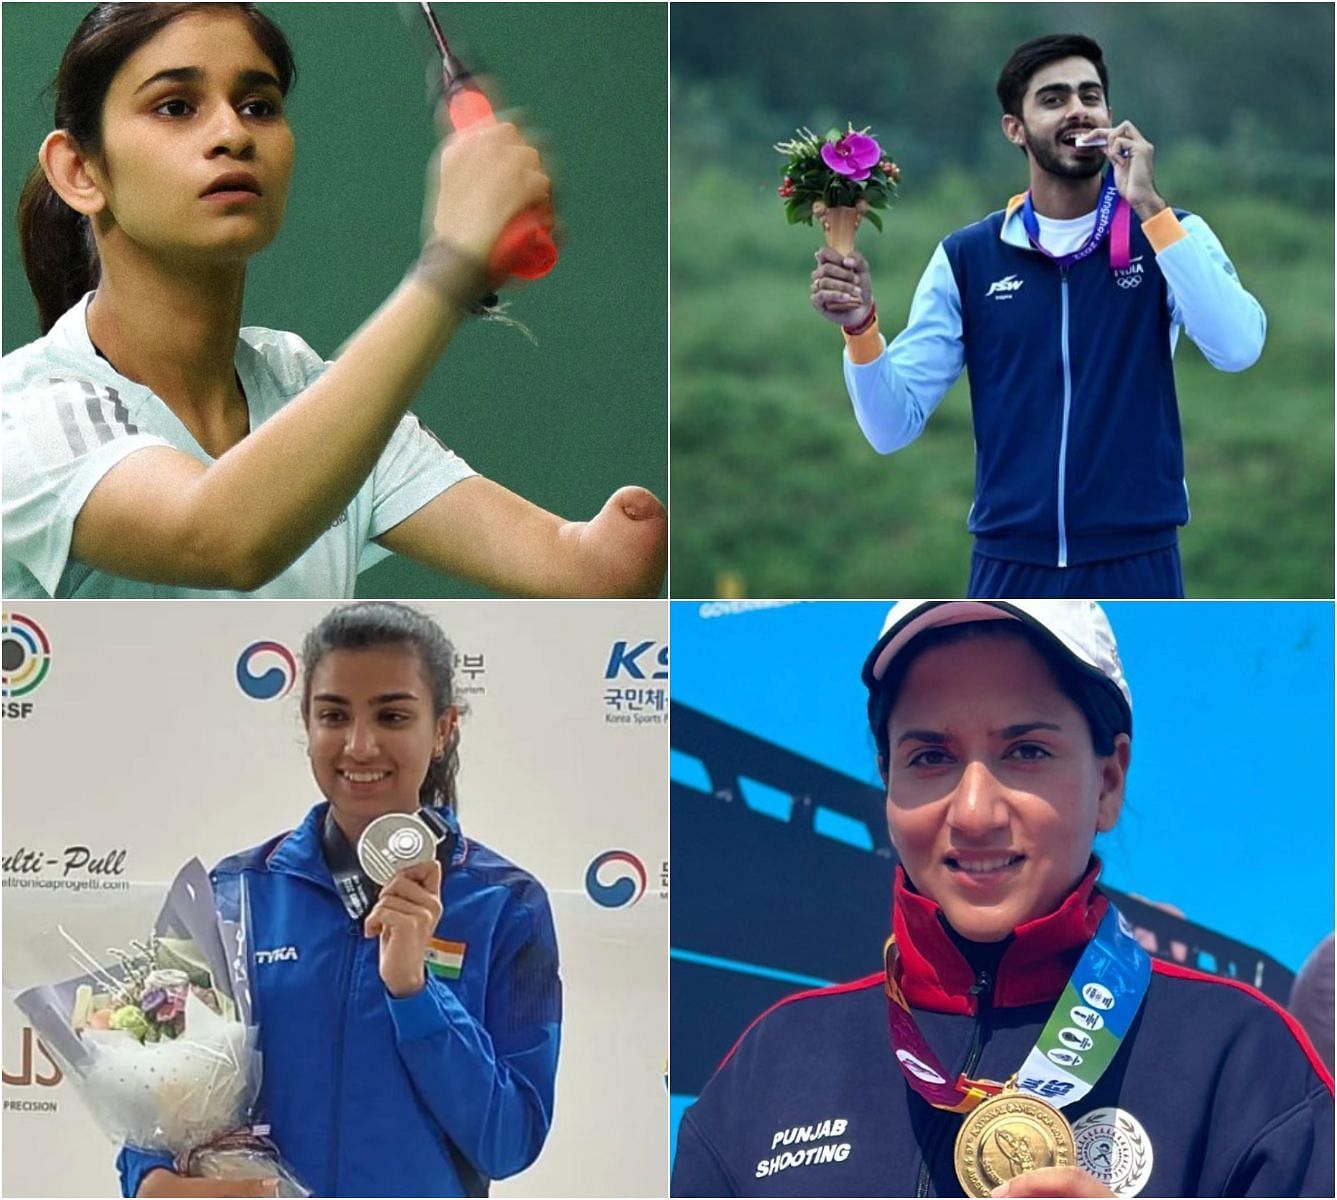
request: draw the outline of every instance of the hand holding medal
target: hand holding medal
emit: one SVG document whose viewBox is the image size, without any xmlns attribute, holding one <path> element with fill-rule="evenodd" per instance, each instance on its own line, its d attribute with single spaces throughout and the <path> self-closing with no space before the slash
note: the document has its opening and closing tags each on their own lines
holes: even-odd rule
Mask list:
<svg viewBox="0 0 1337 1200">
<path fill-rule="evenodd" d="M 996 1189 L 1008 1187 L 1031 1173 L 1073 1170 L 1076 1152 L 1071 1128 L 1065 1118 L 1045 1101 L 1019 1093 L 1010 1083 L 1006 1090 L 978 1105 L 963 1123 L 956 1140 L 954 1157 L 958 1179 L 969 1196 L 982 1197 L 998 1194 Z"/>
<path fill-rule="evenodd" d="M 425 972 L 424 964 L 429 940 L 438 925 L 443 911 L 440 899 L 442 876 L 441 864 L 435 859 L 401 868 L 383 888 L 377 901 L 363 923 L 366 937 L 380 936 L 379 972 L 387 990 L 398 999 L 415 994 L 424 986 Z"/>
<path fill-rule="evenodd" d="M 1004 1183 L 990 1193 L 994 1197 L 1018 1198 L 1023 1197 L 1114 1197 L 1116 1193 L 1082 1169 L 1074 1166 L 1036 1169 Z"/>
<path fill-rule="evenodd" d="M 1157 192 L 1154 183 L 1154 147 L 1131 122 L 1125 120 L 1112 127 L 1091 129 L 1078 140 L 1078 145 L 1102 146 L 1112 167 L 1113 180 L 1119 194 L 1144 222 L 1167 206 Z"/>
</svg>

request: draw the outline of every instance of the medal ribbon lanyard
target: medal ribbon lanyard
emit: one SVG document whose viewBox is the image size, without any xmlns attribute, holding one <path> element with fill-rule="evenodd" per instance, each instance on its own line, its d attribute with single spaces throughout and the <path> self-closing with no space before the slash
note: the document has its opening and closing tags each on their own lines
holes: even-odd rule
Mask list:
<svg viewBox="0 0 1337 1200">
<path fill-rule="evenodd" d="M 1063 268 L 1083 260 L 1096 251 L 1108 232 L 1110 239 L 1110 266 L 1115 271 L 1127 268 L 1130 261 L 1130 206 L 1119 194 L 1111 178 L 1107 175 L 1103 183 L 1097 207 L 1095 226 L 1087 240 L 1076 252 L 1060 256 L 1052 254 L 1040 244 L 1040 230 L 1029 190 L 1026 194 L 1021 211 L 1022 220 L 1032 247 Z"/>
<path fill-rule="evenodd" d="M 988 1098 L 1014 1086 L 1017 1091 L 1034 1095 L 1059 1109 L 1087 1095 L 1112 1061 L 1144 999 L 1151 974 L 1150 958 L 1133 936 L 1125 918 L 1111 903 L 1096 933 L 1087 946 L 1039 1036 L 1017 1075 L 1005 1083 L 959 1076 L 955 1084 L 919 1029 L 895 977 L 897 954 L 893 935 L 884 949 L 890 1037 L 894 1053 L 909 1085 L 935 1108 L 966 1113 Z"/>
</svg>

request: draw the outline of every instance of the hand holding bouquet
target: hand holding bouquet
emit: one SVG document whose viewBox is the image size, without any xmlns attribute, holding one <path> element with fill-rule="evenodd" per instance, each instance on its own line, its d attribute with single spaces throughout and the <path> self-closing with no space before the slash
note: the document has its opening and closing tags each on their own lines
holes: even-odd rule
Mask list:
<svg viewBox="0 0 1337 1200">
<path fill-rule="evenodd" d="M 827 244 L 846 256 L 853 251 L 855 230 L 865 216 L 880 232 L 883 221 L 876 210 L 886 208 L 897 187 L 901 170 L 883 151 L 867 127 L 856 132 L 850 124 L 845 133 L 833 128 L 822 138 L 805 127 L 797 131 L 797 137 L 774 146 L 787 159 L 778 193 L 786 203 L 787 222 L 811 224 L 814 217 L 821 221 Z"/>
<path fill-rule="evenodd" d="M 101 1127 L 112 1139 L 141 1151 L 173 1155 L 177 1173 L 221 1179 L 266 1178 L 278 1181 L 278 1195 L 307 1195 L 280 1160 L 263 1127 L 249 1125 L 262 1080 L 257 1025 L 253 1020 L 244 911 L 235 922 L 217 914 L 208 875 L 198 860 L 191 860 L 175 879 L 150 937 L 108 951 L 101 963 L 62 928 L 58 931 L 83 973 L 59 983 L 42 985 L 20 993 L 14 1001 L 63 1068 Z"/>
</svg>

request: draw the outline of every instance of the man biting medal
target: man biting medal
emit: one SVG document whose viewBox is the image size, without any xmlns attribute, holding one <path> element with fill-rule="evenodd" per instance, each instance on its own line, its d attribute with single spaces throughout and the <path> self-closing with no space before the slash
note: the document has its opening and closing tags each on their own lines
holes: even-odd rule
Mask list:
<svg viewBox="0 0 1337 1200">
<path fill-rule="evenodd" d="M 863 255 L 822 248 L 811 282 L 812 306 L 844 332 L 843 377 L 860 429 L 879 454 L 893 453 L 915 440 L 963 371 L 969 375 L 977 486 L 967 523 L 974 540 L 967 597 L 1174 598 L 1185 593 L 1176 531 L 1190 520 L 1172 356 L 1183 331 L 1216 369 L 1236 373 L 1256 362 L 1264 346 L 1267 322 L 1258 301 L 1246 291 L 1216 235 L 1200 215 L 1169 206 L 1155 185 L 1154 148 L 1136 124 L 1112 115 L 1107 69 L 1098 43 L 1080 34 L 1036 38 L 1015 49 L 998 77 L 1002 135 L 1027 156 L 1028 188 L 998 211 L 943 238 L 916 287 L 906 328 L 889 342 L 882 336 L 869 266 Z"/>
</svg>

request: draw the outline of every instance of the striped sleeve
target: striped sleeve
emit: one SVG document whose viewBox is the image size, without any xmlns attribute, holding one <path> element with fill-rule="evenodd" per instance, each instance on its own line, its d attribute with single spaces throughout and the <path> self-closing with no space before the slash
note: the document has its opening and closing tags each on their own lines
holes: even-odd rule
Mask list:
<svg viewBox="0 0 1337 1200">
<path fill-rule="evenodd" d="M 3 391 L 3 516 L 4 590 L 6 596 L 56 596 L 68 559 L 75 519 L 91 491 L 110 469 L 131 454 L 146 447 L 171 444 L 164 439 L 138 430 L 116 388 L 70 374 L 51 373 L 12 387 L 7 377 Z"/>
</svg>

